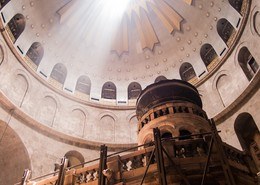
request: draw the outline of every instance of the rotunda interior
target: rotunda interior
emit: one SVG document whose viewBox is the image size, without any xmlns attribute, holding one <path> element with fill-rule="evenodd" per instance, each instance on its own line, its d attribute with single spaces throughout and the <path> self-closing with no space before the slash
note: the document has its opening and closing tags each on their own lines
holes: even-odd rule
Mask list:
<svg viewBox="0 0 260 185">
<path fill-rule="evenodd" d="M 99 145 L 106 144 L 110 153 L 136 146 L 138 142 L 138 121 L 135 109 L 138 96 L 148 85 L 167 79 L 181 79 L 195 86 L 198 90 L 205 111 L 209 117 L 214 119 L 223 141 L 240 150 L 249 150 L 250 143 L 242 143 L 246 138 L 250 140 L 259 128 L 260 113 L 259 83 L 260 43 L 260 0 L 90 0 L 86 1 L 74 0 L 1 0 L 0 5 L 0 28 L 1 32 L 0 39 L 0 164 L 1 168 L 0 185 L 20 182 L 24 169 L 32 169 L 32 178 L 51 172 L 64 155 L 71 159 L 71 165 L 99 157 Z"/>
</svg>

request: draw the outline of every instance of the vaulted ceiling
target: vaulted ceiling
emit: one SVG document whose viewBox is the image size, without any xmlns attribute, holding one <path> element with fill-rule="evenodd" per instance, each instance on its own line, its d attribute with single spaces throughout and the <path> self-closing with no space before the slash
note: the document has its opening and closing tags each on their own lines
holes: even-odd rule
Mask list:
<svg viewBox="0 0 260 185">
<path fill-rule="evenodd" d="M 51 0 L 11 1 L 2 4 L 2 15 L 5 19 L 3 23 L 9 34 L 14 45 L 18 47 L 17 52 L 24 57 L 29 66 L 36 74 L 44 77 L 53 85 L 61 89 L 66 89 L 73 93 L 80 79 L 84 75 L 91 86 L 88 90 L 92 97 L 101 97 L 102 84 L 113 81 L 119 92 L 127 91 L 128 85 L 132 82 L 138 82 L 143 87 L 155 81 L 156 77 L 173 78 L 181 78 L 195 84 L 212 72 L 229 50 L 236 37 L 241 25 L 246 6 L 246 1 L 218 0 L 205 1 L 201 0 L 133 0 L 123 1 L 113 0 L 109 1 L 103 0 L 90 0 L 86 1 L 74 0 Z M 14 34 L 12 29 L 15 24 L 25 24 L 20 36 Z M 19 21 L 10 22 L 17 12 L 21 17 Z M 127 100 L 127 94 L 125 98 L 122 92 L 119 98 Z"/>
</svg>

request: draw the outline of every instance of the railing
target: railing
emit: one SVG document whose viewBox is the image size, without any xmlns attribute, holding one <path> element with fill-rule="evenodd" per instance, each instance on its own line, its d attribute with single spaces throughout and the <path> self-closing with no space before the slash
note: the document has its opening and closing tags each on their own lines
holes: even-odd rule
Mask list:
<svg viewBox="0 0 260 185">
<path fill-rule="evenodd" d="M 248 163 L 249 162 L 245 159 L 250 157 L 248 156 L 243 152 L 225 143 L 221 144 L 223 145 L 224 151 L 226 155 L 230 165 L 236 168 L 238 168 L 243 171 L 249 173 L 250 171 Z"/>
<path fill-rule="evenodd" d="M 122 183 L 129 182 L 134 179 L 141 179 L 144 173 L 153 174 L 157 172 L 156 159 L 154 152 L 155 149 L 154 142 L 149 143 L 119 152 L 114 153 L 107 156 L 107 164 L 106 162 L 107 169 L 102 173 L 109 179 L 113 179 L 113 183 Z M 164 155 L 165 161 L 165 166 L 174 168 L 174 163 L 178 164 L 179 167 L 185 166 L 185 171 L 188 171 L 190 167 L 192 172 L 195 166 L 200 170 L 202 170 L 202 166 L 205 166 L 209 152 L 212 152 L 211 156 L 213 156 L 209 163 L 215 164 L 212 166 L 218 166 L 222 165 L 218 161 L 218 151 L 215 150 L 209 151 L 209 142 L 211 138 L 211 133 L 204 133 L 202 134 L 196 134 L 190 135 L 191 139 L 180 140 L 180 137 L 162 139 L 162 145 L 168 156 Z M 99 158 L 74 166 L 67 168 L 65 173 L 64 184 L 98 184 L 99 176 L 99 166 L 98 164 Z M 245 172 L 249 172 L 245 158 L 245 154 L 242 152 L 224 143 L 223 144 L 223 148 L 231 166 L 235 167 Z M 59 171 L 56 171 L 40 177 L 34 178 L 27 181 L 26 185 L 52 185 L 57 184 Z M 120 156 L 119 154 L 124 153 L 135 150 L 134 152 Z M 92 166 L 94 162 L 98 162 Z M 136 151 L 137 148 L 141 149 Z M 146 167 L 150 165 L 150 168 Z"/>
<path fill-rule="evenodd" d="M 141 121 L 140 119 L 139 131 L 147 124 L 151 121 L 162 116 L 169 115 L 169 114 L 186 113 L 192 114 L 200 117 L 206 120 L 208 119 L 206 113 L 199 107 L 193 104 L 185 103 L 167 103 L 167 104 L 160 106 L 157 107 L 152 109 L 142 116 Z"/>
</svg>

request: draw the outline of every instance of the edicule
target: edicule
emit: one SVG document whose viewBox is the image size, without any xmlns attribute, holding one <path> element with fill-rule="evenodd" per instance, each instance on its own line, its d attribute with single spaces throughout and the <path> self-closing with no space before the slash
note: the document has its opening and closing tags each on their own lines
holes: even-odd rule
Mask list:
<svg viewBox="0 0 260 185">
<path fill-rule="evenodd" d="M 136 112 L 139 122 L 138 146 L 134 148 L 139 150 L 123 155 L 119 155 L 128 150 L 107 155 L 107 147 L 102 144 L 98 164 L 89 166 L 88 162 L 72 167 L 67 167 L 68 159 L 64 158 L 60 166 L 59 173 L 51 173 L 55 176 L 42 180 L 29 180 L 26 172 L 23 179 L 23 184 L 34 184 L 38 185 L 49 184 L 96 184 L 100 185 L 111 184 L 135 184 L 164 185 L 168 184 L 181 185 L 244 185 L 256 185 L 258 181 L 259 161 L 257 157 L 257 151 L 259 151 L 259 140 L 254 142 L 255 150 L 248 149 L 243 152 L 223 142 L 219 136 L 213 119 L 208 119 L 206 113 L 202 108 L 202 102 L 197 89 L 187 82 L 179 80 L 163 80 L 149 86 L 142 91 L 137 101 L 137 105 Z M 259 139 L 259 130 L 252 138 Z"/>
</svg>

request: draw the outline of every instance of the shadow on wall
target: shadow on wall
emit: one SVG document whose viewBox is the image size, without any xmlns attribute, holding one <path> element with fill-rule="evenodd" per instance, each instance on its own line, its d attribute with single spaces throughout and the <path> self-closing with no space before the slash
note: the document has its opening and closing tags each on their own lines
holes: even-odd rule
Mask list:
<svg viewBox="0 0 260 185">
<path fill-rule="evenodd" d="M 253 118 L 249 113 L 245 112 L 240 114 L 239 114 L 235 121 L 234 128 L 239 141 L 243 150 L 244 151 L 251 156 L 252 156 L 253 160 L 255 163 L 257 170 L 260 171 L 260 135 L 259 130 Z"/>
<path fill-rule="evenodd" d="M 14 184 L 21 181 L 21 179 L 23 175 L 24 169 L 31 169 L 31 166 L 29 156 L 27 151 L 23 143 L 19 137 L 14 130 L 7 126 L 7 123 L 0 121 L 0 165 L 3 169 L 4 168 L 9 170 L 1 170 L 0 177 L 0 185 Z M 1 181 L 1 180 L 5 179 L 5 182 Z"/>
</svg>

